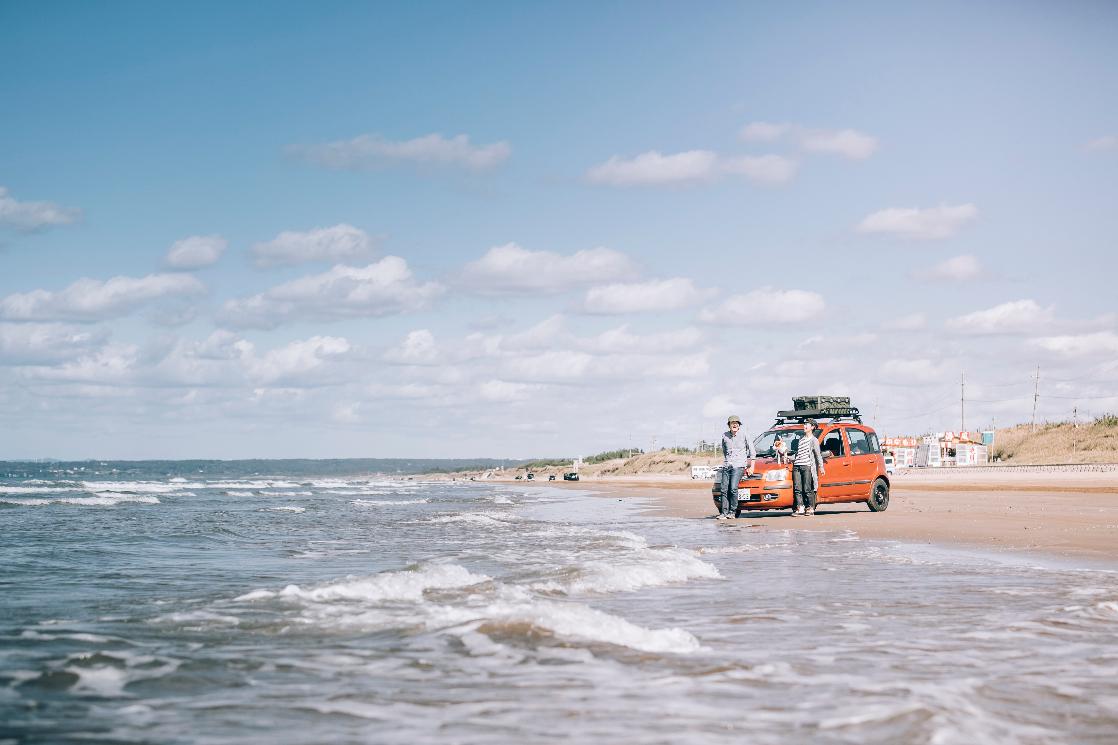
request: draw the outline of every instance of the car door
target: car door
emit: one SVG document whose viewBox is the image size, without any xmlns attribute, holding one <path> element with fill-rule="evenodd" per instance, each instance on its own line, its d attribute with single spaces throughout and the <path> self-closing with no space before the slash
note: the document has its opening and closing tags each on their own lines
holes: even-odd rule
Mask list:
<svg viewBox="0 0 1118 745">
<path fill-rule="evenodd" d="M 872 484 L 879 470 L 879 449 L 876 436 L 871 437 L 869 433 L 855 427 L 844 427 L 849 447 L 849 452 L 851 487 L 847 493 L 851 498 L 868 499 Z"/>
<path fill-rule="evenodd" d="M 851 466 L 847 448 L 842 433 L 842 428 L 836 427 L 822 435 L 820 442 L 820 448 L 824 458 L 825 472 L 820 478 L 819 502 L 830 502 L 839 501 L 850 492 L 852 481 L 850 474 Z"/>
</svg>

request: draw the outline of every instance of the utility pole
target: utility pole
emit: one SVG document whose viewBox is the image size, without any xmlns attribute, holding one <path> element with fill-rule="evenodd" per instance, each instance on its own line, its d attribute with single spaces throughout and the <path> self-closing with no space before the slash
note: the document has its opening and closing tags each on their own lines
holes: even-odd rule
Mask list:
<svg viewBox="0 0 1118 745">
<path fill-rule="evenodd" d="M 965 423 L 965 369 L 961 374 L 961 396 L 960 407 L 961 405 L 960 413 L 961 417 L 960 422 L 960 430 L 961 432 L 966 430 Z"/>
<path fill-rule="evenodd" d="M 1035 426 L 1037 403 L 1039 395 L 1039 364 L 1038 362 L 1034 382 L 1034 399 L 1032 412 L 1031 427 L 1030 432 L 1035 431 Z"/>
</svg>

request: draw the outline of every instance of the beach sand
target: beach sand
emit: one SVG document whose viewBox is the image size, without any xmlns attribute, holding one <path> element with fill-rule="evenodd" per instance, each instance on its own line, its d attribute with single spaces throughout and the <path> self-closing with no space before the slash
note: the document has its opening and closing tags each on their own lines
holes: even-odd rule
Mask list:
<svg viewBox="0 0 1118 745">
<path fill-rule="evenodd" d="M 864 503 L 821 505 L 814 517 L 791 517 L 788 511 L 748 512 L 732 524 L 756 529 L 851 530 L 866 539 L 889 539 L 922 544 L 955 544 L 1002 551 L 1030 552 L 1068 558 L 1118 562 L 1118 471 L 1078 473 L 1056 471 L 1027 473 L 914 472 L 893 477 L 890 505 L 885 512 L 871 513 Z M 609 498 L 647 500 L 648 513 L 687 519 L 711 519 L 715 515 L 708 481 L 694 481 L 682 476 L 651 475 L 588 480 L 576 483 L 544 482 L 552 487 L 588 489 Z"/>
</svg>

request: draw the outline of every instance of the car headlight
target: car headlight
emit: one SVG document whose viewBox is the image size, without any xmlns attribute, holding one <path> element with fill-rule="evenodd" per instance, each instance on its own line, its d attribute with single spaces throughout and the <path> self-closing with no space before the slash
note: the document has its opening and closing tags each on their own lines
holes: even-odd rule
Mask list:
<svg viewBox="0 0 1118 745">
<path fill-rule="evenodd" d="M 764 478 L 764 482 L 777 482 L 786 480 L 788 478 L 784 470 L 771 470 L 765 473 Z"/>
</svg>

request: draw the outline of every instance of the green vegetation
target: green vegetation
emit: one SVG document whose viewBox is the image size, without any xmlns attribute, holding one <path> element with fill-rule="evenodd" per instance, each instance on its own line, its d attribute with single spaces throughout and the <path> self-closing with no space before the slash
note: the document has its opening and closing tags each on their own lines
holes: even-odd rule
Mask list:
<svg viewBox="0 0 1118 745">
<path fill-rule="evenodd" d="M 584 463 L 599 463 L 611 460 L 630 457 L 631 455 L 642 454 L 643 450 L 626 448 L 622 449 L 602 452 L 588 457 L 584 459 Z"/>
<path fill-rule="evenodd" d="M 540 459 L 524 462 L 518 466 L 530 470 L 551 467 L 557 467 L 570 466 L 574 460 L 573 458 L 564 458 L 560 459 Z"/>
<path fill-rule="evenodd" d="M 1099 426 L 1106 427 L 1118 427 L 1118 415 L 1111 413 L 1106 413 L 1096 418 L 1094 423 Z"/>
</svg>

